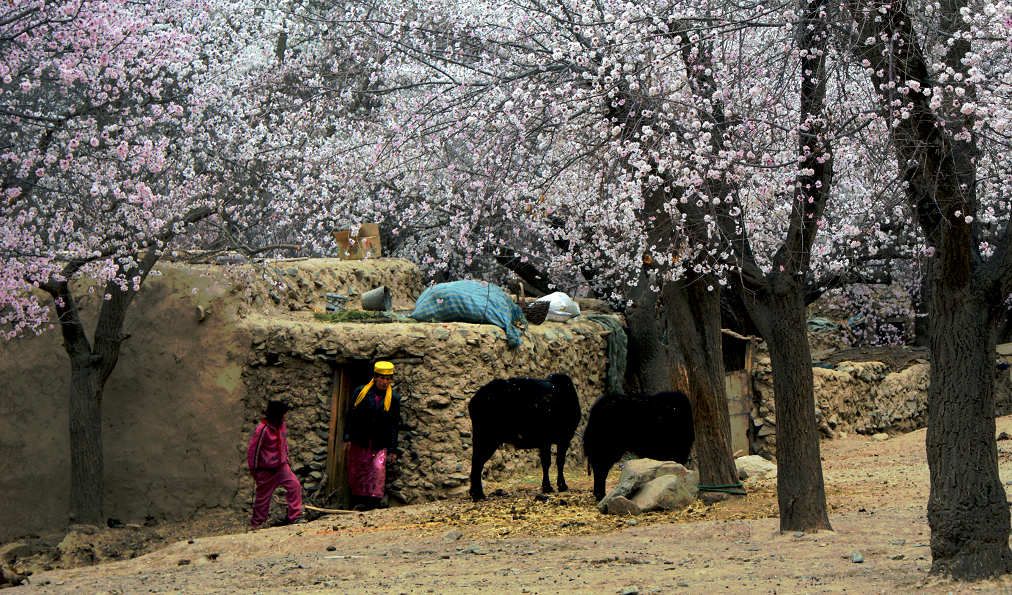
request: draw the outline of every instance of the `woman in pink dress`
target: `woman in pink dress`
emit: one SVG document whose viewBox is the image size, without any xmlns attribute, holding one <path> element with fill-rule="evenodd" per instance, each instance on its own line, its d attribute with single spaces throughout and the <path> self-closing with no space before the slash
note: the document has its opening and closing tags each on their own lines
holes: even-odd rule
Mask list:
<svg viewBox="0 0 1012 595">
<path fill-rule="evenodd" d="M 353 402 L 345 421 L 344 442 L 352 504 L 356 509 L 369 509 L 379 507 L 384 494 L 386 479 L 386 465 L 396 461 L 400 415 L 400 397 L 392 388 L 393 363 L 380 361 L 374 365 L 374 377 L 368 384 L 356 388 L 352 393 Z"/>
</svg>

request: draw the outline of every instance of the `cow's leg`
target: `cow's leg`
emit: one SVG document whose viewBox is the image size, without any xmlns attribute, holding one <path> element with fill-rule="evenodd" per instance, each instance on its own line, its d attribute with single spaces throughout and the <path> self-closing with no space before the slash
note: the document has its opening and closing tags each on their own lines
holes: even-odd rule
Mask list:
<svg viewBox="0 0 1012 595">
<path fill-rule="evenodd" d="M 620 457 L 613 457 L 607 454 L 603 456 L 598 453 L 591 461 L 594 477 L 594 495 L 597 502 L 604 498 L 606 490 L 606 480 L 610 470 L 613 465 Z"/>
<path fill-rule="evenodd" d="M 551 464 L 551 444 L 549 443 L 539 448 L 540 459 L 543 472 L 542 493 L 552 493 L 554 490 L 549 480 L 549 472 Z"/>
<path fill-rule="evenodd" d="M 557 444 L 556 460 L 557 474 L 557 484 L 559 492 L 568 491 L 568 486 L 566 483 L 564 476 L 564 467 L 568 446 L 568 442 L 569 441 Z"/>
<path fill-rule="evenodd" d="M 483 490 L 481 477 L 484 465 L 491 458 L 498 446 L 494 443 L 481 441 L 477 439 L 477 433 L 472 446 L 472 462 L 470 476 L 470 486 L 469 493 L 473 501 L 485 499 L 485 494 Z"/>
</svg>

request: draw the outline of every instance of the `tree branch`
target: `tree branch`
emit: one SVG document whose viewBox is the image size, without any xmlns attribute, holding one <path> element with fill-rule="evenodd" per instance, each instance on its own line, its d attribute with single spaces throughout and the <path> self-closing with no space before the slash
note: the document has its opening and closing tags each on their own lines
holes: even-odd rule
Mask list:
<svg viewBox="0 0 1012 595">
<path fill-rule="evenodd" d="M 547 274 L 537 268 L 529 261 L 524 262 L 520 256 L 516 254 L 495 256 L 496 261 L 501 265 L 518 275 L 523 282 L 532 289 L 544 295 L 553 292 L 549 285 L 549 278 Z"/>
<path fill-rule="evenodd" d="M 813 303 L 829 290 L 855 284 L 892 284 L 892 279 L 890 271 L 883 267 L 882 269 L 868 271 L 851 269 L 841 272 L 823 276 L 806 284 L 805 293 L 805 301 L 806 305 Z"/>
</svg>

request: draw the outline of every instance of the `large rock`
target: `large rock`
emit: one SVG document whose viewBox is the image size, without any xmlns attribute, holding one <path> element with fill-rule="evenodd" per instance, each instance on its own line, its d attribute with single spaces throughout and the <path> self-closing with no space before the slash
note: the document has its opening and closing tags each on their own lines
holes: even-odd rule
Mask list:
<svg viewBox="0 0 1012 595">
<path fill-rule="evenodd" d="M 633 496 L 632 501 L 641 511 L 645 512 L 655 510 L 674 510 L 684 508 L 694 501 L 698 493 L 698 471 L 687 471 L 682 474 L 663 475 L 648 482 Z"/>
<path fill-rule="evenodd" d="M 609 501 L 604 512 L 608 514 L 623 516 L 624 515 L 638 515 L 643 511 L 634 502 L 623 496 L 619 496 Z"/>
<path fill-rule="evenodd" d="M 598 506 L 599 510 L 606 513 L 611 502 L 620 497 L 627 498 L 639 491 L 646 484 L 659 477 L 673 475 L 685 478 L 691 474 L 694 479 L 685 479 L 694 484 L 698 484 L 698 472 L 689 470 L 677 463 L 670 461 L 661 461 L 643 458 L 630 460 L 624 466 L 617 486 L 602 499 Z"/>
<path fill-rule="evenodd" d="M 750 455 L 735 459 L 736 468 L 740 479 L 745 479 L 751 477 L 768 478 L 776 477 L 777 472 L 777 468 L 776 464 L 769 461 L 758 455 Z"/>
</svg>

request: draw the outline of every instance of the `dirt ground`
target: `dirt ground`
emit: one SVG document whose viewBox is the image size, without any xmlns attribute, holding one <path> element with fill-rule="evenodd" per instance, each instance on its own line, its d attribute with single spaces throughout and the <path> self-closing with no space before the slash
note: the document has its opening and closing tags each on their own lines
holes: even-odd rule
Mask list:
<svg viewBox="0 0 1012 595">
<path fill-rule="evenodd" d="M 321 518 L 307 524 L 242 532 L 244 519 L 222 513 L 208 513 L 189 523 L 155 526 L 162 541 L 179 540 L 137 558 L 84 567 L 35 572 L 17 592 L 281 592 L 432 593 L 479 591 L 533 593 L 648 593 L 671 592 L 700 593 L 931 593 L 1012 592 L 1012 578 L 968 584 L 929 578 L 930 557 L 925 509 L 928 492 L 928 471 L 924 451 L 924 429 L 883 440 L 853 434 L 821 443 L 833 532 L 777 534 L 775 480 L 749 483 L 749 496 L 708 505 L 698 502 L 683 512 L 617 518 L 599 514 L 592 505 L 589 479 L 570 471 L 571 492 L 537 499 L 538 476 L 485 485 L 488 492 L 502 491 L 478 505 L 463 499 Z M 1008 487 L 1012 482 L 1012 439 L 998 441 L 1001 478 Z M 998 432 L 1012 433 L 1012 416 L 998 419 Z M 95 533 L 105 535 L 142 529 L 127 527 Z"/>
</svg>

